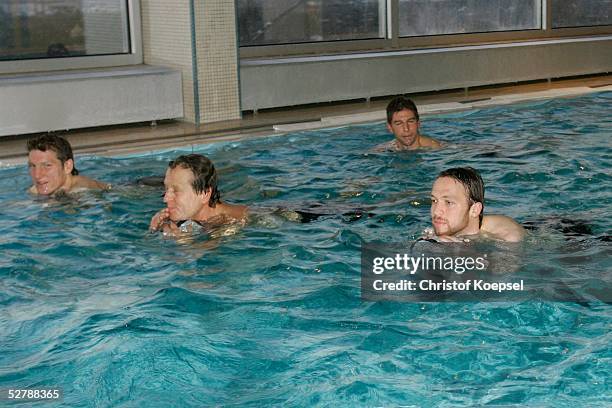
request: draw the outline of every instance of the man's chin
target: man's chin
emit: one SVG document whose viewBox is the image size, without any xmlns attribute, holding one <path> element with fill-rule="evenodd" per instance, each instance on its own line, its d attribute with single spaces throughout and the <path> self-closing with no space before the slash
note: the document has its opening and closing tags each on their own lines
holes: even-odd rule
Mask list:
<svg viewBox="0 0 612 408">
<path fill-rule="evenodd" d="M 416 139 L 400 139 L 400 145 L 405 148 L 411 148 L 415 147 L 415 145 Z"/>
<path fill-rule="evenodd" d="M 447 229 L 438 229 L 434 227 L 434 232 L 436 236 L 446 236 L 450 235 L 450 231 Z"/>
<path fill-rule="evenodd" d="M 37 188 L 36 193 L 37 195 L 42 196 L 51 196 L 57 191 L 49 191 L 45 189 L 38 190 Z"/>
<path fill-rule="evenodd" d="M 179 214 L 171 210 L 170 210 L 169 214 L 169 218 L 172 222 L 176 222 L 175 223 L 180 221 L 185 220 L 185 217 L 182 217 L 181 214 Z"/>
<path fill-rule="evenodd" d="M 50 195 L 54 192 L 52 190 L 51 192 L 46 184 L 42 184 L 44 185 L 37 185 L 35 186 L 35 190 L 38 195 Z"/>
</svg>

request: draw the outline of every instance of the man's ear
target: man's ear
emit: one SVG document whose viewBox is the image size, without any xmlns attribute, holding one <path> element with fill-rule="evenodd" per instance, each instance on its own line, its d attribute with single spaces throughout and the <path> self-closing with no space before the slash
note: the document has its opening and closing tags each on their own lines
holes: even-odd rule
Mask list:
<svg viewBox="0 0 612 408">
<path fill-rule="evenodd" d="M 64 163 L 63 165 L 65 174 L 71 174 L 74 168 L 74 164 L 73 159 L 67 159 Z"/>
<path fill-rule="evenodd" d="M 394 132 L 392 127 L 390 123 L 388 121 L 386 125 L 388 130 L 388 131 L 393 134 Z"/>
<path fill-rule="evenodd" d="M 208 189 L 204 190 L 201 194 L 202 200 L 204 204 L 208 204 L 210 200 L 212 193 L 212 188 L 209 187 Z"/>
<path fill-rule="evenodd" d="M 474 202 L 470 207 L 469 214 L 471 217 L 478 218 L 482 212 L 483 206 L 481 202 Z"/>
</svg>

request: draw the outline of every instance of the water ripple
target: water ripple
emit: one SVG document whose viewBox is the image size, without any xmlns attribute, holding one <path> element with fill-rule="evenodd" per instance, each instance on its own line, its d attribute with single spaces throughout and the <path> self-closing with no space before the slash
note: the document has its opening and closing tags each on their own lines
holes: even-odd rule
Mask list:
<svg viewBox="0 0 612 408">
<path fill-rule="evenodd" d="M 147 232 L 149 219 L 162 204 L 160 189 L 134 185 L 136 178 L 162 175 L 169 160 L 185 148 L 121 158 L 78 157 L 81 172 L 114 183 L 113 192 L 78 195 L 69 200 L 32 199 L 26 192 L 29 182 L 25 167 L 0 169 L 0 253 L 0 388 L 58 386 L 65 388 L 64 406 L 396 406 L 451 407 L 463 405 L 598 406 L 608 403 L 611 307 L 591 297 L 583 302 L 432 303 L 366 302 L 360 298 L 360 251 L 364 242 L 409 242 L 429 226 L 429 192 L 436 174 L 447 167 L 470 165 L 480 170 L 487 186 L 486 212 L 507 214 L 535 228 L 519 248 L 491 245 L 503 268 L 518 263 L 519 273 L 541 277 L 542 292 L 555 285 L 547 277 L 560 272 L 573 279 L 584 279 L 584 293 L 594 293 L 611 279 L 609 196 L 612 166 L 610 91 L 589 96 L 423 117 L 423 131 L 449 144 L 445 150 L 407 153 L 374 153 L 369 150 L 390 137 L 382 122 L 245 141 L 196 146 L 195 151 L 210 155 L 217 165 L 223 199 L 252 206 L 252 223 L 212 244 L 210 235 L 179 243 Z"/>
</svg>

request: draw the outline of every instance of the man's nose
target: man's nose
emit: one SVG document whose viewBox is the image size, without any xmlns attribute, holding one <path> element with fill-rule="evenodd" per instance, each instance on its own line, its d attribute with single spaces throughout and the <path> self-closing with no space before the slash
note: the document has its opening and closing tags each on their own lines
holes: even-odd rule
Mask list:
<svg viewBox="0 0 612 408">
<path fill-rule="evenodd" d="M 37 179 L 44 175 L 44 172 L 42 168 L 40 167 L 36 167 L 32 169 L 32 174 L 35 179 Z"/>
<path fill-rule="evenodd" d="M 437 204 L 433 204 L 433 211 L 434 215 L 438 216 L 443 214 L 443 209 L 441 205 Z"/>
</svg>

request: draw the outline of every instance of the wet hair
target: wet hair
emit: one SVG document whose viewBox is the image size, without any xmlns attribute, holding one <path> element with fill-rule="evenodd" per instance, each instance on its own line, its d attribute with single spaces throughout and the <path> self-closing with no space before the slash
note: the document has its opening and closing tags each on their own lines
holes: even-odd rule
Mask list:
<svg viewBox="0 0 612 408">
<path fill-rule="evenodd" d="M 198 154 L 191 154 L 187 155 L 182 155 L 169 162 L 168 168 L 172 169 L 179 167 L 190 170 L 194 176 L 192 183 L 192 187 L 197 194 L 204 192 L 211 188 L 211 194 L 209 202 L 209 207 L 214 208 L 220 200 L 220 193 L 217 186 L 217 174 L 213 163 L 205 156 Z"/>
<path fill-rule="evenodd" d="M 403 96 L 397 96 L 391 100 L 387 106 L 386 110 L 387 114 L 387 122 L 391 125 L 393 114 L 399 112 L 405 109 L 412 111 L 416 119 L 419 120 L 419 116 L 417 108 L 414 102 L 410 99 Z"/>
<path fill-rule="evenodd" d="M 44 134 L 27 141 L 27 149 L 28 153 L 34 150 L 39 150 L 44 152 L 50 150 L 56 153 L 57 157 L 63 165 L 69 159 L 73 161 L 73 168 L 71 174 L 74 175 L 78 175 L 79 173 L 74 162 L 74 158 L 72 149 L 70 143 L 63 137 L 51 134 Z"/>
<path fill-rule="evenodd" d="M 461 168 L 452 168 L 442 171 L 437 177 L 437 179 L 444 177 L 449 177 L 461 183 L 467 191 L 470 202 L 470 205 L 479 202 L 481 203 L 482 207 L 479 217 L 479 226 L 483 225 L 482 224 L 484 209 L 484 195 L 485 191 L 483 179 L 477 171 L 471 167 L 465 167 Z"/>
</svg>

